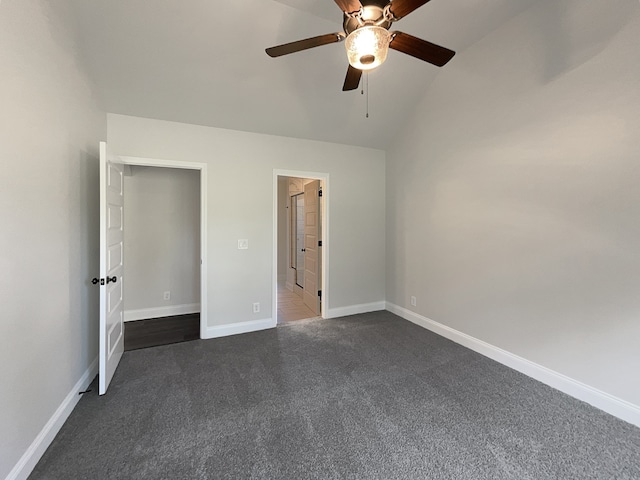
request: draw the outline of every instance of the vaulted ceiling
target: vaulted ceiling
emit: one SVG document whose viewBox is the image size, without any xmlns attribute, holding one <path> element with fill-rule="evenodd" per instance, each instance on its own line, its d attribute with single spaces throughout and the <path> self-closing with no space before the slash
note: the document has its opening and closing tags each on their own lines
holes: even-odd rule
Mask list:
<svg viewBox="0 0 640 480">
<path fill-rule="evenodd" d="M 104 109 L 109 112 L 232 129 L 386 149 L 440 69 L 392 50 L 386 63 L 368 75 L 370 118 L 365 118 L 366 96 L 357 91 L 341 92 L 347 65 L 343 44 L 333 44 L 274 59 L 265 54 L 266 47 L 342 30 L 342 13 L 333 0 L 153 0 L 69 0 L 69 19 L 77 30 L 83 63 L 95 84 Z M 541 0 L 432 0 L 392 27 L 449 48 L 458 53 L 449 65 L 461 60 L 467 48 L 506 21 Z"/>
</svg>

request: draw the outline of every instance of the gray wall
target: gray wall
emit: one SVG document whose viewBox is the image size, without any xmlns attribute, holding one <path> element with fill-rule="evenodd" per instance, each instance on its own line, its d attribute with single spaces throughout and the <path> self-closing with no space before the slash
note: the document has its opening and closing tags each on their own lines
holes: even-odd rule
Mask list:
<svg viewBox="0 0 640 480">
<path fill-rule="evenodd" d="M 640 336 L 640 72 L 640 3 L 635 0 L 594 1 L 542 1 L 456 57 L 439 75 L 410 117 L 408 128 L 387 155 L 387 300 L 632 403 L 640 406 L 640 350 L 637 343 Z M 410 307 L 409 296 L 417 296 L 417 307 Z"/>
<path fill-rule="evenodd" d="M 195 170 L 133 166 L 124 180 L 125 198 L 125 241 L 124 298 L 126 311 L 145 309 L 161 309 L 169 307 L 186 306 L 200 303 L 200 172 Z M 170 291 L 170 300 L 163 300 L 164 291 Z"/>
<path fill-rule="evenodd" d="M 341 308 L 385 301 L 385 201 L 384 196 L 385 172 L 385 153 L 379 150 L 227 130 L 119 115 L 108 114 L 108 141 L 113 151 L 121 155 L 204 163 L 208 165 L 207 215 L 208 219 L 207 253 L 208 257 L 207 300 L 208 327 L 271 318 L 273 266 L 274 221 L 273 201 L 274 189 L 274 169 L 329 173 L 330 177 L 327 200 L 330 219 L 328 248 L 330 252 L 328 271 L 329 291 L 325 292 L 330 316 Z M 249 250 L 237 250 L 237 239 L 249 239 Z M 252 302 L 261 303 L 261 313 L 252 313 Z"/>
<path fill-rule="evenodd" d="M 88 282 L 98 271 L 98 142 L 106 136 L 105 115 L 96 106 L 89 83 L 78 63 L 72 35 L 59 20 L 61 3 L 41 0 L 3 0 L 0 6 L 0 163 L 0 217 L 3 223 L 0 238 L 0 303 L 2 309 L 0 329 L 0 478 L 5 478 L 97 356 L 97 289 Z"/>
</svg>

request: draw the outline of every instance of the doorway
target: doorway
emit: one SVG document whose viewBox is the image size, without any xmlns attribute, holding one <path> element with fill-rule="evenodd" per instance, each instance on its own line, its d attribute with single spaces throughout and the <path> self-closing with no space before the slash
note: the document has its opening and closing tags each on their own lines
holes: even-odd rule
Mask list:
<svg viewBox="0 0 640 480">
<path fill-rule="evenodd" d="M 124 235 L 124 280 L 123 284 L 124 306 L 124 351 L 199 339 L 199 328 L 200 306 L 199 278 L 200 260 L 199 233 L 200 172 L 196 170 L 127 165 L 124 169 L 124 194 L 125 200 Z"/>
<path fill-rule="evenodd" d="M 274 315 L 279 325 L 304 319 L 322 317 L 326 303 L 326 276 L 327 253 L 326 249 L 327 213 L 326 205 L 328 181 L 328 175 L 308 172 L 286 172 L 276 171 L 274 175 L 275 234 L 274 265 L 276 274 L 274 280 Z"/>
<path fill-rule="evenodd" d="M 125 263 L 131 266 L 125 281 L 134 284 L 135 297 L 125 295 L 125 336 L 130 332 L 136 336 L 130 344 L 133 349 L 202 338 L 207 326 L 206 293 L 206 211 L 207 185 L 206 164 L 160 160 L 134 157 L 122 157 L 126 174 L 132 177 L 138 175 L 140 180 L 146 179 L 146 183 L 131 183 L 132 187 L 144 189 L 125 202 L 125 230 L 127 226 L 127 217 L 137 215 L 143 226 L 148 224 L 148 228 L 138 228 L 124 237 L 131 239 L 133 234 L 139 235 L 135 261 L 130 254 Z M 160 232 L 154 223 L 165 223 Z M 149 218 L 139 218 L 146 211 Z M 134 199 L 141 204 L 132 205 Z M 125 254 L 128 246 L 125 239 Z"/>
</svg>

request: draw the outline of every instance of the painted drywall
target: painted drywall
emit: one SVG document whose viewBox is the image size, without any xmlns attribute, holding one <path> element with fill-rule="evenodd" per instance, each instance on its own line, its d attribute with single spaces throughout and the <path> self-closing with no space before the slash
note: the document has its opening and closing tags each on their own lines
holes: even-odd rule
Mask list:
<svg viewBox="0 0 640 480">
<path fill-rule="evenodd" d="M 385 207 L 384 193 L 385 153 L 379 150 L 227 130 L 119 115 L 108 114 L 108 143 L 119 155 L 207 163 L 207 216 L 208 220 L 207 243 L 208 274 L 207 321 L 209 327 L 272 318 L 272 293 L 274 233 L 274 169 L 328 173 L 330 177 L 327 200 L 330 218 L 327 310 L 384 301 Z M 248 250 L 237 250 L 238 239 L 249 239 Z M 260 302 L 261 311 L 253 314 L 251 305 Z"/>
<path fill-rule="evenodd" d="M 640 4 L 635 0 L 595 1 L 561 0 L 540 2 L 459 55 L 443 70 L 411 114 L 405 132 L 387 154 L 387 300 L 393 303 L 638 406 L 640 402 L 640 348 L 640 254 L 640 101 L 638 49 L 640 42 Z M 417 297 L 417 307 L 410 306 L 410 296 Z"/>
<path fill-rule="evenodd" d="M 174 311 L 176 307 L 188 307 L 200 302 L 200 172 L 194 170 L 136 166 L 130 166 L 130 173 L 124 177 L 125 204 L 124 281 L 124 298 L 125 314 L 134 311 L 152 309 L 160 312 L 164 309 Z M 168 301 L 164 299 L 165 291 L 170 293 Z"/>
<path fill-rule="evenodd" d="M 3 223 L 0 239 L 0 304 L 3 310 L 0 325 L 0 479 L 8 476 L 97 356 L 97 333 L 98 291 L 89 281 L 98 271 L 98 142 L 106 136 L 106 117 L 93 99 L 91 86 L 77 61 L 73 35 L 62 21 L 62 3 L 39 0 L 4 0 L 0 6 L 0 159 L 3 171 L 0 177 L 0 213 Z"/>
</svg>

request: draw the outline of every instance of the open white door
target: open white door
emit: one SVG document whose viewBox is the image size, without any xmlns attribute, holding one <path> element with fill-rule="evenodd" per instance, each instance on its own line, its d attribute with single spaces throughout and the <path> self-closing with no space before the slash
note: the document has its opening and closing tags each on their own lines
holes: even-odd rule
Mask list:
<svg viewBox="0 0 640 480">
<path fill-rule="evenodd" d="M 100 317 L 99 372 L 99 394 L 104 395 L 113 376 L 124 351 L 123 296 L 123 283 L 122 279 L 123 263 L 123 240 L 124 236 L 123 209 L 124 205 L 123 188 L 123 166 L 117 157 L 110 153 L 105 142 L 100 142 L 100 279 Z"/>
<path fill-rule="evenodd" d="M 314 180 L 304 186 L 304 246 L 305 250 L 303 299 L 306 306 L 316 315 L 320 315 L 320 292 L 319 288 L 320 280 L 320 272 L 319 268 L 320 262 L 319 246 L 320 236 L 320 213 L 319 202 L 320 180 Z"/>
</svg>

